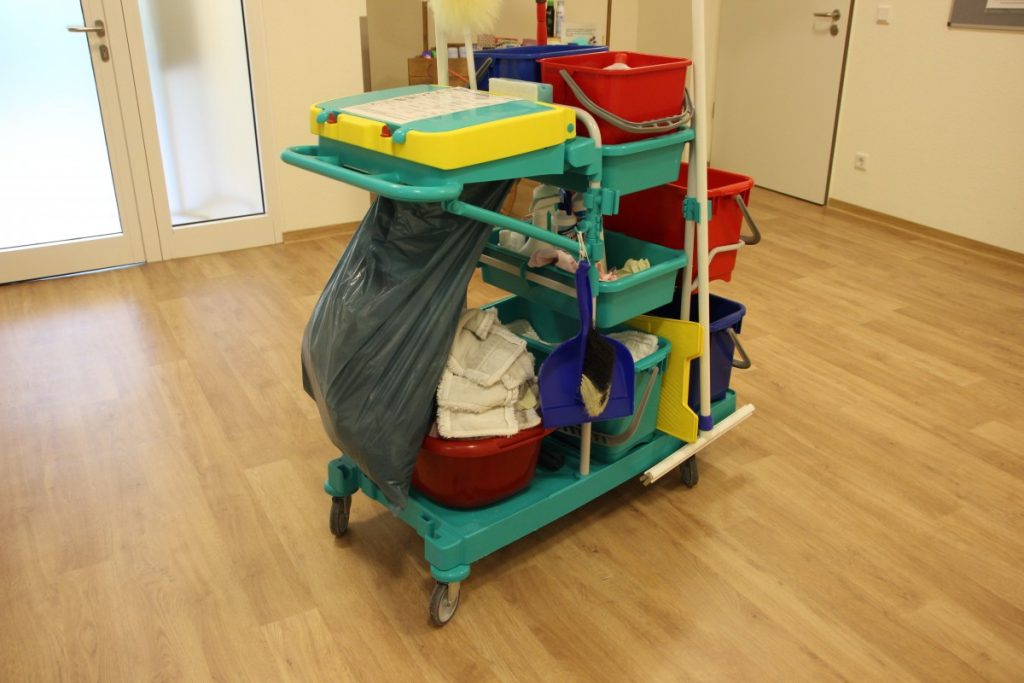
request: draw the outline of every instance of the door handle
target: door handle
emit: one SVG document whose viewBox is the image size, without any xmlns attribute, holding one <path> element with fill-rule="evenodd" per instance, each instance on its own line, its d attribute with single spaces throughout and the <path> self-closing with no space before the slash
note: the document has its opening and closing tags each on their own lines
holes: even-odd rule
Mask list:
<svg viewBox="0 0 1024 683">
<path fill-rule="evenodd" d="M 105 35 L 105 27 L 102 20 L 96 20 L 94 26 L 83 26 L 67 27 L 67 31 L 74 33 L 94 33 L 99 38 L 103 38 Z"/>
<path fill-rule="evenodd" d="M 835 9 L 831 12 L 815 12 L 814 17 L 830 18 L 833 22 L 841 20 L 841 13 L 839 9 Z"/>
</svg>

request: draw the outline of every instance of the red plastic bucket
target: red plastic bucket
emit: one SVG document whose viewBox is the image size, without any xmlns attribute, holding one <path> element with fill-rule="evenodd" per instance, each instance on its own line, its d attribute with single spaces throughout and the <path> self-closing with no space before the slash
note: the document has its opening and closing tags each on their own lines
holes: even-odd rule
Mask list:
<svg viewBox="0 0 1024 683">
<path fill-rule="evenodd" d="M 419 452 L 413 475 L 412 485 L 429 498 L 450 507 L 461 508 L 480 507 L 508 497 L 528 486 L 533 479 L 543 438 L 553 431 L 538 426 L 509 437 L 498 437 L 483 439 L 445 439 L 426 436 Z"/>
<path fill-rule="evenodd" d="M 540 61 L 542 82 L 553 86 L 553 102 L 578 107 L 583 106 L 567 85 L 559 71 L 565 69 L 587 96 L 599 106 L 624 119 L 641 122 L 677 115 L 683 111 L 686 73 L 691 61 L 684 58 L 667 57 L 630 52 L 606 52 L 547 58 Z M 603 144 L 614 144 L 643 139 L 645 135 L 626 132 L 598 118 Z M 617 62 L 628 64 L 629 69 L 605 69 Z M 585 128 L 580 127 L 578 133 L 586 134 Z"/>
<path fill-rule="evenodd" d="M 684 248 L 685 222 L 682 211 L 686 191 L 688 164 L 682 163 L 677 181 L 665 185 L 620 197 L 620 213 L 605 217 L 605 225 L 608 229 L 646 241 L 677 249 Z M 739 241 L 744 216 L 734 197 L 739 196 L 749 205 L 749 198 L 754 182 L 750 177 L 713 168 L 708 168 L 708 196 L 712 206 L 712 218 L 708 225 L 709 251 L 716 247 L 734 244 Z M 728 251 L 716 255 L 709 264 L 709 279 L 729 281 L 736 262 L 737 251 Z"/>
</svg>

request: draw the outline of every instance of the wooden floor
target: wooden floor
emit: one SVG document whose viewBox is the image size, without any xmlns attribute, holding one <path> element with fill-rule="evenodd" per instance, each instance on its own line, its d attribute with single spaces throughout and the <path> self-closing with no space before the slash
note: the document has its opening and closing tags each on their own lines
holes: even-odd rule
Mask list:
<svg viewBox="0 0 1024 683">
<path fill-rule="evenodd" d="M 702 455 L 701 483 L 690 491 L 671 476 L 648 490 L 635 481 L 474 566 L 456 619 L 440 631 L 428 625 L 426 606 L 431 582 L 418 536 L 375 503 L 356 497 L 348 537 L 336 541 L 327 531 L 329 500 L 321 488 L 332 449 L 300 384 L 298 347 L 304 323 L 346 240 L 337 236 L 77 277 L 0 287 L 0 680 L 315 680 L 416 681 L 551 680 L 852 681 L 1024 680 L 1024 260 L 968 249 L 760 191 L 752 202 L 766 238 L 740 255 L 735 282 L 714 289 L 747 305 L 742 337 L 755 365 L 733 379 L 741 399 L 758 405 L 755 416 Z M 496 293 L 476 283 L 470 301 L 481 304 Z"/>
</svg>

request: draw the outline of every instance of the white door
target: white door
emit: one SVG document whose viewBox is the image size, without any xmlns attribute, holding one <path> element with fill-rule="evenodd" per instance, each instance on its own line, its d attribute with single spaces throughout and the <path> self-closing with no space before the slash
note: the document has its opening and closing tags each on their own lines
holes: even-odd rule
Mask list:
<svg viewBox="0 0 1024 683">
<path fill-rule="evenodd" d="M 105 12 L 100 0 L 50 0 L 46 2 L 4 2 L 0 26 L 0 222 L 0 283 L 127 264 L 145 260 L 115 68 L 127 64 L 128 55 L 111 43 L 110 36 L 123 32 L 120 11 Z"/>
<path fill-rule="evenodd" d="M 278 239 L 269 208 L 276 153 L 261 141 L 261 133 L 267 129 L 266 73 L 261 2 L 236 0 L 123 0 L 138 99 L 138 109 L 161 251 L 165 259 L 268 244 Z"/>
<path fill-rule="evenodd" d="M 757 185 L 819 204 L 826 201 L 844 59 L 852 0 L 722 0 L 713 132 L 710 161 L 716 167 L 753 176 Z"/>
</svg>

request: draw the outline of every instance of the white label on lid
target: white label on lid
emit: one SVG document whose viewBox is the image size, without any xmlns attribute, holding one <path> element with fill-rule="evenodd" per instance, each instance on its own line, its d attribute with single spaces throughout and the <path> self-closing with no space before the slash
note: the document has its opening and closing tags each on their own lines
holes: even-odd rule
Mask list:
<svg viewBox="0 0 1024 683">
<path fill-rule="evenodd" d="M 462 88 L 446 88 L 386 99 L 342 108 L 344 112 L 362 117 L 401 125 L 420 120 L 517 101 L 512 98 L 495 96 L 479 91 L 472 91 Z"/>
</svg>

